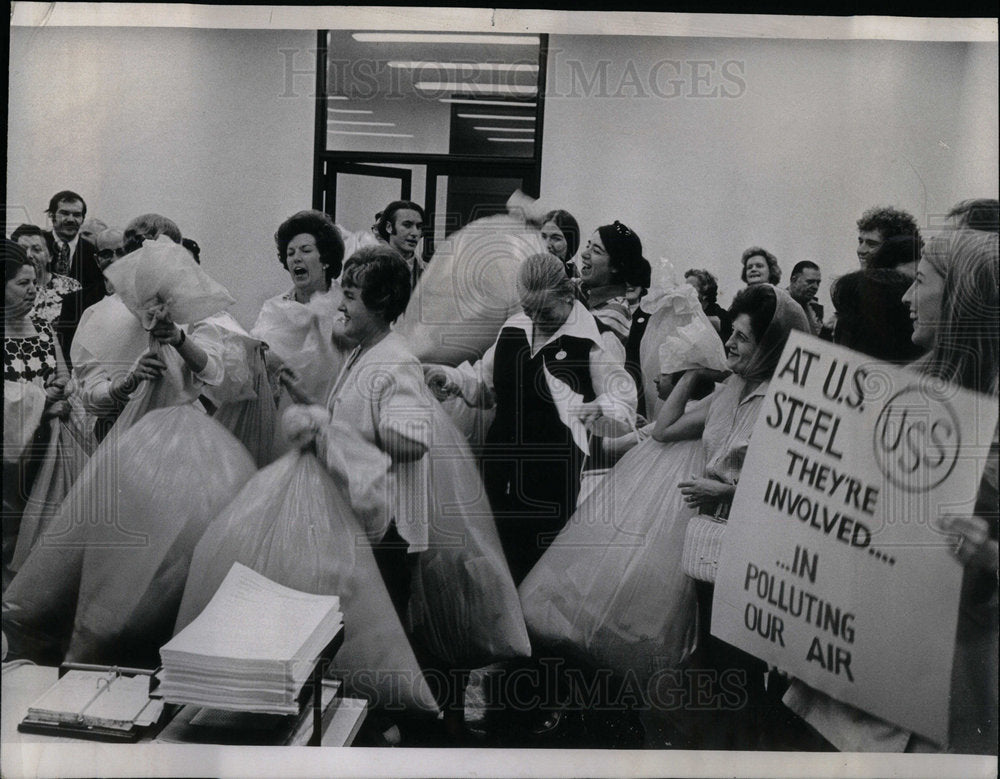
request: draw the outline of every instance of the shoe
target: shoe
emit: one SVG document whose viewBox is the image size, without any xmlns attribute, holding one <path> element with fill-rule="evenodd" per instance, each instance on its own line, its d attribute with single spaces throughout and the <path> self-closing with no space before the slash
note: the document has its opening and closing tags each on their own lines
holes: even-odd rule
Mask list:
<svg viewBox="0 0 1000 779">
<path fill-rule="evenodd" d="M 565 712 L 562 710 L 553 710 L 555 711 L 541 712 L 543 719 L 530 727 L 529 731 L 532 736 L 543 738 L 555 735 L 561 728 L 565 720 Z"/>
</svg>

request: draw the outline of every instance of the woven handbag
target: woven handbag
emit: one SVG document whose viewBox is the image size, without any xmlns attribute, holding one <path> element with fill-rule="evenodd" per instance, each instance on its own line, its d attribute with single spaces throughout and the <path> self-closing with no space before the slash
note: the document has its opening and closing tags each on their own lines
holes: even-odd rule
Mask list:
<svg viewBox="0 0 1000 779">
<path fill-rule="evenodd" d="M 725 519 L 702 514 L 691 517 L 686 530 L 682 558 L 682 567 L 685 573 L 697 580 L 715 583 L 721 547 L 727 523 Z"/>
</svg>

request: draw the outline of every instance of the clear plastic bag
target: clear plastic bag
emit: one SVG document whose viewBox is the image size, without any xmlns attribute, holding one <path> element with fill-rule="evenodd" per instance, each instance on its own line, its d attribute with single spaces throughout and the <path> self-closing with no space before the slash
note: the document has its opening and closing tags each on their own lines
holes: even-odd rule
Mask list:
<svg viewBox="0 0 1000 779">
<path fill-rule="evenodd" d="M 220 312 L 236 302 L 224 287 L 209 276 L 195 261 L 188 251 L 165 236 L 160 236 L 157 240 L 145 242 L 141 248 L 114 263 L 105 272 L 124 304 L 150 329 L 154 318 L 166 314 L 175 323 L 193 323 Z"/>
<path fill-rule="evenodd" d="M 116 523 L 100 522 L 88 534 L 81 575 L 79 601 L 67 659 L 82 662 L 118 663 L 122 661 L 157 664 L 159 647 L 170 637 L 194 548 L 212 519 L 230 502 L 257 469 L 244 446 L 223 426 L 188 405 L 149 412 L 116 442 L 117 478 Z"/>
<path fill-rule="evenodd" d="M 46 393 L 40 382 L 4 381 L 3 448 L 3 460 L 6 464 L 19 462 L 26 448 L 30 443 L 36 430 L 41 422 L 46 403 Z"/>
<path fill-rule="evenodd" d="M 518 588 L 532 641 L 553 647 L 596 667 L 607 667 L 619 674 L 629 674 L 645 685 L 658 670 L 680 668 L 696 647 L 696 608 L 693 582 L 680 568 L 687 521 L 694 512 L 685 505 L 677 483 L 704 469 L 704 452 L 700 440 L 665 444 L 649 439 L 631 449 L 594 489 Z"/>
<path fill-rule="evenodd" d="M 4 594 L 3 617 L 13 653 L 43 662 L 60 662 L 68 639 L 67 660 L 150 667 L 158 665 L 158 648 L 170 637 L 193 549 L 205 528 L 257 469 L 246 450 L 224 427 L 189 405 L 152 410 L 119 435 L 108 435 L 91 458 Z"/>
<path fill-rule="evenodd" d="M 466 360 L 473 364 L 492 345 L 507 318 L 521 308 L 516 288 L 517 271 L 524 258 L 546 250 L 538 232 L 513 216 L 497 215 L 476 220 L 457 231 L 435 249 L 434 258 L 423 274 L 395 330 L 406 338 L 413 354 L 423 362 L 457 365 Z"/>
<path fill-rule="evenodd" d="M 95 450 L 97 445 L 93 433 L 79 423 L 80 419 L 71 417 L 66 420 L 52 419 L 51 424 L 52 430 L 42 464 L 35 479 L 21 518 L 17 544 L 11 566 L 13 570 L 17 571 L 58 512 L 63 501 Z"/>
<path fill-rule="evenodd" d="M 175 628 L 181 630 L 205 607 L 233 563 L 238 562 L 283 585 L 311 593 L 339 595 L 345 623 L 345 643 L 335 657 L 331 671 L 343 677 L 349 694 L 370 698 L 374 706 L 401 705 L 407 708 L 436 712 L 437 707 L 390 600 L 366 536 L 344 496 L 314 454 L 294 450 L 259 472 L 209 526 L 195 552 Z M 266 630 L 266 616 L 262 616 L 261 630 Z"/>
<path fill-rule="evenodd" d="M 488 500 L 473 458 L 461 434 L 442 410 L 435 408 L 434 442 L 427 455 L 432 504 L 428 529 L 428 549 L 416 555 L 409 607 L 410 627 L 434 656 L 457 668 L 476 668 L 502 660 L 530 656 L 531 649 L 519 599 L 505 559 Z"/>
<path fill-rule="evenodd" d="M 643 339 L 644 343 L 648 338 L 656 347 L 659 360 L 658 373 L 673 373 L 699 367 L 725 372 L 727 366 L 724 346 L 717 332 L 703 311 L 694 287 L 685 283 L 667 291 L 654 302 L 650 301 L 650 318 Z"/>
<path fill-rule="evenodd" d="M 245 445 L 259 467 L 263 467 L 274 461 L 278 455 L 276 437 L 277 409 L 271 389 L 263 354 L 263 346 L 257 341 L 246 337 L 244 344 L 250 379 L 247 388 L 253 396 L 241 400 L 224 403 L 217 409 L 214 418 L 230 431 Z"/>
</svg>

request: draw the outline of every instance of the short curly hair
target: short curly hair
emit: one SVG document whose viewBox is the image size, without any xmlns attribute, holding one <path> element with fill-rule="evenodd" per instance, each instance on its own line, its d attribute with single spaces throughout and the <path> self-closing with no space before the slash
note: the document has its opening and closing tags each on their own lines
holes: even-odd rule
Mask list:
<svg viewBox="0 0 1000 779">
<path fill-rule="evenodd" d="M 274 235 L 279 261 L 287 271 L 287 250 L 289 242 L 297 235 L 308 234 L 314 237 L 324 267 L 327 284 L 331 283 L 341 272 L 345 249 L 343 240 L 339 231 L 330 217 L 325 212 L 314 210 L 303 210 L 292 215 L 281 224 Z"/>
<path fill-rule="evenodd" d="M 857 221 L 857 229 L 862 232 L 878 230 L 884 240 L 901 235 L 913 236 L 919 250 L 923 248 L 924 243 L 915 218 L 907 212 L 896 208 L 876 206 L 865 211 Z"/>
<path fill-rule="evenodd" d="M 389 323 L 394 322 L 405 310 L 410 298 L 410 271 L 405 261 L 393 248 L 381 244 L 362 247 L 345 262 L 341 287 L 357 287 L 361 292 L 361 298 L 366 307 L 379 313 Z"/>
<path fill-rule="evenodd" d="M 781 281 L 782 271 L 775 256 L 763 248 L 754 246 L 749 248 L 743 252 L 741 259 L 742 267 L 741 280 L 746 284 L 746 266 L 749 259 L 755 256 L 760 256 L 764 258 L 767 263 L 769 269 L 768 276 L 768 282 L 773 285 L 777 284 Z"/>
<path fill-rule="evenodd" d="M 690 268 L 684 274 L 684 278 L 695 277 L 699 282 L 699 288 L 700 296 L 706 304 L 716 303 L 718 294 L 718 283 L 716 277 L 707 270 Z"/>
</svg>

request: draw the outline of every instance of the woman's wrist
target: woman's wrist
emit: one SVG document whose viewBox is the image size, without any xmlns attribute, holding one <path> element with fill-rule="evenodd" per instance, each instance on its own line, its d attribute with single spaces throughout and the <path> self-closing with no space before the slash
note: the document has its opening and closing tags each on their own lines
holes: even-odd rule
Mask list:
<svg viewBox="0 0 1000 779">
<path fill-rule="evenodd" d="M 133 371 L 127 374 L 119 377 L 112 381 L 109 393 L 113 399 L 119 402 L 124 403 L 128 401 L 132 393 L 138 388 L 139 382 Z"/>
</svg>

